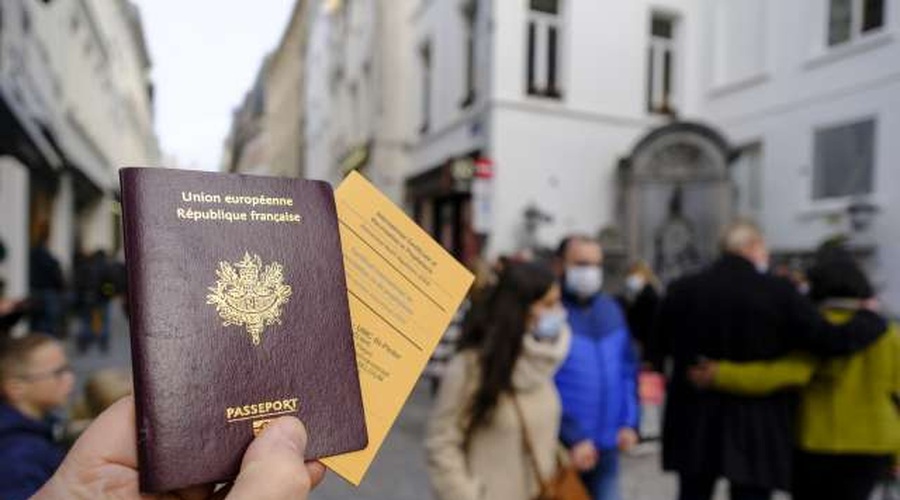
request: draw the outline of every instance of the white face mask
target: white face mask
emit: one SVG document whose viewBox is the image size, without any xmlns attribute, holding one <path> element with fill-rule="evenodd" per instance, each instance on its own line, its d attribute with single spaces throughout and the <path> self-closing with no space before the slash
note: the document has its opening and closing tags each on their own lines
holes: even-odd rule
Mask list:
<svg viewBox="0 0 900 500">
<path fill-rule="evenodd" d="M 635 293 L 640 292 L 644 287 L 646 283 L 643 277 L 639 275 L 635 274 L 627 277 L 625 285 L 628 291 Z"/>
<path fill-rule="evenodd" d="M 567 319 L 566 311 L 560 307 L 552 310 L 546 311 L 539 315 L 537 323 L 532 332 L 535 338 L 542 340 L 551 340 L 558 337 Z"/>
<path fill-rule="evenodd" d="M 571 267 L 566 270 L 565 283 L 566 290 L 571 293 L 582 299 L 590 298 L 600 292 L 603 282 L 603 276 L 602 269 L 598 266 L 587 265 L 585 266 L 577 266 Z"/>
</svg>

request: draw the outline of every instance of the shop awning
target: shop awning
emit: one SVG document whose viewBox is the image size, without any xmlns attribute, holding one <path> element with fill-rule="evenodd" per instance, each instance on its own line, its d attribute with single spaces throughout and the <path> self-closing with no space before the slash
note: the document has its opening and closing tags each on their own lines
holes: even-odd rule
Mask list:
<svg viewBox="0 0 900 500">
<path fill-rule="evenodd" d="M 25 108 L 12 97 L 12 93 L 4 81 L 0 81 L 0 132 L 0 154 L 15 156 L 25 165 L 32 168 L 40 167 L 55 170 L 63 168 L 63 160 L 55 150 L 50 142 L 43 134 L 38 124 L 30 117 Z"/>
</svg>

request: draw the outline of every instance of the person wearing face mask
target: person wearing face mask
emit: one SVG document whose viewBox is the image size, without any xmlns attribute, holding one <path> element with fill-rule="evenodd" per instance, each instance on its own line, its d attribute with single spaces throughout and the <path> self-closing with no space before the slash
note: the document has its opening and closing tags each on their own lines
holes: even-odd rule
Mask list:
<svg viewBox="0 0 900 500">
<path fill-rule="evenodd" d="M 625 283 L 625 289 L 620 301 L 625 311 L 627 323 L 638 349 L 639 357 L 644 363 L 651 366 L 658 371 L 662 368 L 658 366 L 657 357 L 658 350 L 653 335 L 653 324 L 660 301 L 661 284 L 647 263 L 641 260 L 630 266 Z"/>
<path fill-rule="evenodd" d="M 474 303 L 464 324 L 458 352 L 448 363 L 429 422 L 425 442 L 430 480 L 436 497 L 440 500 L 524 499 L 538 498 L 542 484 L 551 480 L 557 472 L 558 432 L 561 412 L 559 398 L 551 377 L 569 349 L 570 335 L 554 275 L 549 269 L 533 263 L 509 263 L 502 271 L 495 286 L 482 301 Z"/>
<path fill-rule="evenodd" d="M 568 313 L 568 322 L 572 332 L 572 344 L 569 354 L 555 377 L 563 406 L 563 412 L 560 439 L 568 447 L 572 462 L 582 473 L 582 478 L 595 499 L 616 500 L 620 499 L 618 452 L 631 449 L 638 442 L 637 362 L 625 318 L 616 300 L 601 292 L 603 281 L 602 261 L 603 253 L 599 242 L 587 236 L 572 236 L 563 240 L 558 249 L 557 255 L 563 288 L 563 302 Z"/>
<path fill-rule="evenodd" d="M 719 477 L 729 480 L 731 499 L 770 499 L 774 490 L 789 490 L 792 471 L 792 431 L 797 398 L 796 391 L 780 391 L 756 397 L 741 396 L 704 390 L 692 384 L 688 376 L 691 366 L 706 359 L 739 362 L 775 360 L 797 349 L 827 358 L 846 355 L 862 350 L 880 338 L 888 330 L 886 322 L 871 310 L 875 308 L 874 298 L 862 298 L 863 309 L 846 323 L 832 324 L 824 319 L 810 300 L 800 294 L 790 282 L 768 273 L 769 251 L 762 233 L 756 225 L 748 221 L 737 221 L 726 228 L 722 241 L 722 256 L 702 272 L 671 282 L 661 305 L 656 323 L 664 354 L 672 359 L 663 430 L 663 467 L 679 474 L 679 498 L 683 500 L 710 499 Z"/>
</svg>

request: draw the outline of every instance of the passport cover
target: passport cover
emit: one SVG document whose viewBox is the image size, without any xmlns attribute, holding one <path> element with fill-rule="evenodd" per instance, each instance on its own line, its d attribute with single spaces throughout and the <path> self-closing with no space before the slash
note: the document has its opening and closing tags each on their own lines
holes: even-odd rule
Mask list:
<svg viewBox="0 0 900 500">
<path fill-rule="evenodd" d="M 159 492 L 204 483 L 228 481 L 237 475 L 244 450 L 269 419 L 282 415 L 296 415 L 305 423 L 309 436 L 306 459 L 314 459 L 365 448 L 367 436 L 348 307 L 348 298 L 332 188 L 325 182 L 151 168 L 124 168 L 120 172 L 136 404 L 141 490 Z"/>
</svg>

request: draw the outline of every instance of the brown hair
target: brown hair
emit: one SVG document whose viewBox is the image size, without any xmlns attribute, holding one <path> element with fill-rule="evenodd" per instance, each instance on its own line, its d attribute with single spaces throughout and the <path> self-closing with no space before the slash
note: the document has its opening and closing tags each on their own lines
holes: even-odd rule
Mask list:
<svg viewBox="0 0 900 500">
<path fill-rule="evenodd" d="M 522 339 L 526 331 L 526 322 L 531 305 L 542 298 L 556 283 L 555 277 L 549 268 L 538 263 L 511 263 L 503 270 L 496 285 L 485 300 L 479 303 L 474 303 L 466 319 L 458 347 L 460 351 L 471 349 L 478 353 L 480 378 L 478 386 L 469 403 L 464 427 L 465 431 L 465 445 L 467 446 L 475 430 L 491 421 L 501 394 L 513 392 L 512 377 L 514 367 L 522 351 Z"/>
<path fill-rule="evenodd" d="M 0 343 L 0 389 L 7 380 L 16 376 L 20 376 L 28 367 L 32 353 L 43 345 L 58 342 L 55 338 L 43 333 L 33 333 L 24 337 L 18 338 L 9 338 Z"/>
<path fill-rule="evenodd" d="M 644 280 L 658 291 L 662 289 L 661 283 L 647 262 L 643 260 L 637 260 L 629 267 L 628 274 L 637 274 L 644 278 Z"/>
<path fill-rule="evenodd" d="M 571 245 L 576 242 L 594 244 L 602 248 L 600 241 L 596 238 L 586 234 L 579 234 L 575 233 L 564 237 L 560 242 L 555 252 L 557 259 L 565 259 L 566 253 Z"/>
</svg>

